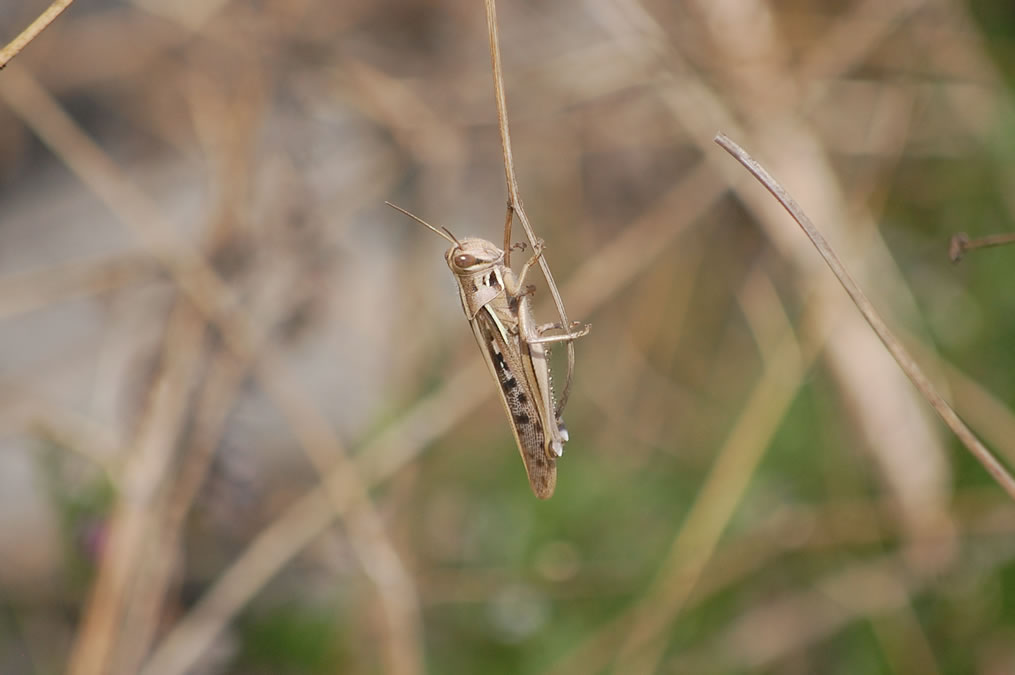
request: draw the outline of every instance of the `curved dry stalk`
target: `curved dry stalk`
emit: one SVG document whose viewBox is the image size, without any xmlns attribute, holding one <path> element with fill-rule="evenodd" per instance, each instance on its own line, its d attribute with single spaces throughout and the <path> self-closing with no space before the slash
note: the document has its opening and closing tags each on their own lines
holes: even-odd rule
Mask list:
<svg viewBox="0 0 1015 675">
<path fill-rule="evenodd" d="M 537 239 L 526 214 L 520 195 L 514 166 L 501 63 L 498 28 L 495 0 L 485 0 L 487 23 L 499 129 L 500 131 L 508 197 L 504 231 L 505 264 L 510 264 L 511 238 L 512 215 L 516 213 L 530 244 L 535 248 Z M 541 255 L 538 260 L 539 267 L 545 279 L 560 319 L 560 325 L 566 328 L 571 325 L 566 313 L 562 299 L 546 260 L 546 255 Z M 567 357 L 567 370 L 564 387 L 557 402 L 557 411 L 558 415 L 563 411 L 569 398 L 575 362 L 574 346 L 572 341 L 567 341 L 565 345 Z"/>
<path fill-rule="evenodd" d="M 1015 462 L 1015 411 L 985 387 L 932 347 L 922 342 L 912 335 L 897 331 L 903 337 L 910 348 L 925 362 L 933 361 L 936 369 L 940 374 L 939 386 L 948 390 L 956 408 L 977 428 L 985 439 L 992 444 L 1007 462 Z"/>
<path fill-rule="evenodd" d="M 871 266 L 899 281 L 892 287 L 894 300 L 913 311 L 918 306 L 867 209 L 849 210 L 821 137 L 805 117 L 824 96 L 818 87 L 802 89 L 801 82 L 842 78 L 864 53 L 878 47 L 905 18 L 917 10 L 924 0 L 885 3 L 869 0 L 858 2 L 796 60 L 744 57 L 743 50 L 785 57 L 786 44 L 777 31 L 778 22 L 756 20 L 759 15 L 771 16 L 771 6 L 764 2 L 710 3 L 706 0 L 692 3 L 701 13 L 722 18 L 722 24 L 710 24 L 713 39 L 733 83 L 729 92 L 718 91 L 713 82 L 707 82 L 669 40 L 668 34 L 638 0 L 603 0 L 603 4 L 622 6 L 638 20 L 604 20 L 601 24 L 640 60 L 648 49 L 656 50 L 660 76 L 652 82 L 661 99 L 774 245 L 796 271 L 794 286 L 802 300 L 816 293 L 829 294 L 834 301 L 822 305 L 817 321 L 838 326 L 822 356 L 852 411 L 881 476 L 900 502 L 899 515 L 910 523 L 913 536 L 946 509 L 949 485 L 946 449 L 921 400 L 901 372 L 895 370 L 875 338 L 809 251 L 809 246 L 780 224 L 780 210 L 764 193 L 751 189 L 742 172 L 712 151 L 709 141 L 716 128 L 752 129 L 752 137 L 771 143 L 784 168 L 808 182 L 830 224 L 841 229 L 848 220 L 865 233 L 859 247 Z M 920 472 L 909 471 L 912 461 L 923 461 Z M 899 141 L 881 136 L 896 153 Z M 856 359 L 858 348 L 871 356 Z M 787 68 L 790 63 L 801 64 L 794 70 Z M 747 71 L 732 64 L 749 65 Z"/>
<path fill-rule="evenodd" d="M 0 50 L 0 69 L 4 68 L 10 60 L 16 56 L 63 12 L 74 0 L 55 0 L 52 4 L 16 37 Z"/>
<path fill-rule="evenodd" d="M 845 268 L 831 247 L 793 198 L 763 167 L 738 145 L 722 133 L 716 135 L 714 141 L 741 163 L 779 202 L 800 226 L 828 265 L 871 327 L 907 376 L 963 444 L 1005 491 L 1015 500 L 1015 480 L 1005 467 L 961 419 L 936 390 L 913 359 L 883 321 L 858 285 Z"/>
</svg>

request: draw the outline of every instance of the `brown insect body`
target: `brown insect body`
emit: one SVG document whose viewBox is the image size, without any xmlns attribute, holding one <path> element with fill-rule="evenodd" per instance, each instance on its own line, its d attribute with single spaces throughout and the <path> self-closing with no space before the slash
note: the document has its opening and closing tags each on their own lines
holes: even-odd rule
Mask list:
<svg viewBox="0 0 1015 675">
<path fill-rule="evenodd" d="M 556 461 L 562 454 L 568 435 L 554 399 L 548 361 L 550 343 L 571 341 L 588 333 L 589 327 L 559 335 L 546 335 L 551 329 L 561 329 L 557 324 L 535 325 L 529 299 L 531 292 L 523 284 L 526 273 L 538 260 L 542 253 L 542 242 L 537 242 L 533 256 L 525 263 L 517 277 L 505 263 L 504 251 L 491 242 L 480 238 L 456 239 L 446 228 L 441 231 L 401 208 L 388 204 L 429 228 L 453 244 L 444 257 L 458 284 L 462 306 L 489 369 L 496 383 L 534 494 L 542 500 L 552 496 L 556 483 Z"/>
<path fill-rule="evenodd" d="M 504 265 L 502 251 L 489 241 L 468 237 L 449 249 L 444 257 L 458 281 L 462 305 L 491 374 L 498 385 L 501 400 L 506 412 L 534 494 L 542 500 L 552 496 L 556 483 L 556 459 L 561 454 L 567 434 L 557 417 L 547 359 L 548 351 L 544 344 L 529 342 L 524 338 L 538 336 L 527 295 L 512 271 Z"/>
</svg>

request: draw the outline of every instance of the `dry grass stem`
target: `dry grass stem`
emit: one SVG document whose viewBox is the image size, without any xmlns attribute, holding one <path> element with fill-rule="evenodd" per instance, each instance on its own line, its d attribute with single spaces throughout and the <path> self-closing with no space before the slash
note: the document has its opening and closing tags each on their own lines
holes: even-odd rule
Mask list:
<svg viewBox="0 0 1015 675">
<path fill-rule="evenodd" d="M 228 352 L 222 352 L 215 358 L 195 408 L 195 419 L 188 446 L 176 479 L 167 497 L 160 537 L 150 543 L 143 569 L 144 576 L 137 584 L 127 614 L 116 672 L 138 672 L 148 656 L 165 608 L 172 579 L 182 558 L 181 543 L 185 521 L 207 473 L 224 431 L 226 420 L 250 364 L 240 362 Z"/>
<path fill-rule="evenodd" d="M 638 602 L 586 637 L 580 645 L 548 672 L 554 674 L 595 672 L 612 660 L 619 672 L 632 673 L 654 672 L 665 645 L 658 639 L 683 608 L 712 557 L 719 540 L 802 382 L 802 377 L 819 350 L 809 349 L 804 357 L 791 330 L 782 336 L 777 345 L 763 348 L 772 355 L 718 455 L 686 518 L 678 530 L 650 587 Z M 755 333 L 760 337 L 769 331 L 758 326 Z"/>
<path fill-rule="evenodd" d="M 949 469 L 941 438 L 903 375 L 891 367 L 890 360 L 803 242 L 780 226 L 781 209 L 754 189 L 728 164 L 724 165 L 709 142 L 716 126 L 733 125 L 729 130 L 764 142 L 776 167 L 804 187 L 832 233 L 852 243 L 851 254 L 864 261 L 864 269 L 879 269 L 899 311 L 916 311 L 917 304 L 869 210 L 848 211 L 843 186 L 824 138 L 804 114 L 822 99 L 803 90 L 797 77 L 786 74 L 787 49 L 770 3 L 758 2 L 717 5 L 699 1 L 699 11 L 710 16 L 709 31 L 723 57 L 725 89 L 718 89 L 701 80 L 679 54 L 668 54 L 686 73 L 680 87 L 696 94 L 687 98 L 675 87 L 668 87 L 666 100 L 696 143 L 796 272 L 797 291 L 802 302 L 816 295 L 825 297 L 814 320 L 835 327 L 823 358 L 838 384 L 885 483 L 900 498 L 900 516 L 910 523 L 912 537 L 941 516 L 949 496 Z M 866 52 L 850 49 L 831 55 L 822 36 L 800 60 L 805 74 L 818 67 L 842 69 L 824 72 L 825 77 L 848 70 Z M 863 3 L 851 7 L 845 24 L 867 21 L 889 26 L 914 12 L 915 4 L 897 2 L 886 8 Z M 884 31 L 861 31 L 870 41 L 859 42 L 869 50 L 879 46 L 872 38 L 888 36 Z M 842 36 L 837 21 L 830 37 Z M 916 460 L 922 465 L 919 473 L 910 469 Z"/>
<path fill-rule="evenodd" d="M 58 303 L 106 293 L 131 284 L 137 284 L 149 279 L 155 279 L 159 273 L 148 256 L 117 256 L 109 259 L 80 264 L 71 264 L 3 279 L 0 283 L 0 320 Z"/>
<path fill-rule="evenodd" d="M 616 666 L 619 671 L 636 675 L 656 672 L 666 644 L 660 637 L 681 611 L 711 560 L 720 539 L 798 391 L 817 351 L 812 349 L 805 355 L 797 341 L 791 325 L 777 296 L 768 294 L 754 295 L 744 295 L 745 316 L 750 320 L 764 315 L 766 324 L 773 320 L 779 327 L 774 331 L 767 325 L 750 322 L 763 354 L 768 354 L 761 377 L 716 459 L 668 552 L 652 586 L 634 612 L 635 618 L 616 656 Z M 773 345 L 768 336 L 781 335 Z"/>
<path fill-rule="evenodd" d="M 181 675 L 190 671 L 236 613 L 255 594 L 298 552 L 302 550 L 341 515 L 327 491 L 318 487 L 303 497 L 260 532 L 183 618 L 177 622 L 140 671 L 140 675 Z"/>
<path fill-rule="evenodd" d="M 269 579 L 332 522 L 336 514 L 329 513 L 322 487 L 309 492 L 263 529 L 253 543 L 227 569 L 193 610 L 180 620 L 154 654 L 143 675 L 178 675 L 190 668 L 232 618 Z M 700 167 L 662 197 L 639 219 L 580 267 L 564 289 L 582 313 L 592 314 L 632 281 L 655 256 L 662 256 L 681 234 L 723 194 L 707 169 Z M 484 380 L 488 369 L 478 356 L 461 368 L 435 392 L 421 399 L 368 445 L 356 452 L 363 477 L 372 485 L 378 485 L 414 460 L 425 447 L 463 421 L 494 394 Z M 642 242 L 651 242 L 647 249 L 636 255 Z"/>
<path fill-rule="evenodd" d="M 896 612 L 890 612 L 872 617 L 871 622 L 876 635 L 891 667 L 897 672 L 925 673 L 929 675 L 939 675 L 942 671 L 930 640 L 919 620 L 911 601 L 901 604 Z"/>
<path fill-rule="evenodd" d="M 138 434 L 134 443 L 136 449 L 125 467 L 119 499 L 113 513 L 106 552 L 78 631 L 68 670 L 71 675 L 89 675 L 110 672 L 118 638 L 122 631 L 128 599 L 146 549 L 160 536 L 160 507 L 157 502 L 171 466 L 171 458 L 182 429 L 193 379 L 197 373 L 206 324 L 186 299 L 180 299 L 177 303 L 167 328 L 162 366 Z"/>
<path fill-rule="evenodd" d="M 74 0 L 55 0 L 50 6 L 15 38 L 0 50 L 0 69 L 2 69 L 61 14 Z"/>
<path fill-rule="evenodd" d="M 1004 402 L 935 349 L 902 329 L 897 329 L 896 333 L 924 364 L 933 364 L 932 379 L 939 391 L 945 391 L 959 414 L 971 424 L 1003 457 L 1007 464 L 1015 463 L 1015 412 Z"/>
<path fill-rule="evenodd" d="M 30 75 L 15 65 L 8 72 L 0 95 L 39 136 L 142 240 L 201 312 L 220 330 L 226 343 L 238 358 L 254 360 L 258 380 L 279 408 L 316 470 L 320 473 L 337 510 L 344 512 L 350 505 L 349 534 L 355 551 L 362 557 L 364 573 L 375 583 L 390 626 L 385 653 L 389 672 L 411 675 L 422 668 L 421 629 L 413 585 L 393 546 L 388 541 L 379 515 L 371 504 L 367 490 L 315 402 L 298 387 L 266 344 L 257 350 L 260 341 L 253 326 L 243 314 L 230 290 L 199 254 L 179 240 L 148 198 L 128 180 L 116 164 L 89 138 Z M 74 661 L 82 663 L 79 675 L 89 675 L 102 662 L 96 654 L 106 657 L 102 639 L 86 643 L 85 653 Z M 106 623 L 98 624 L 108 629 L 112 624 Z M 98 635 L 97 628 L 86 635 Z"/>
<path fill-rule="evenodd" d="M 786 74 L 785 45 L 770 18 L 773 11 L 766 3 L 698 4 L 721 57 L 728 90 L 706 81 L 675 47 L 655 18 L 636 0 L 617 0 L 624 12 L 600 23 L 641 60 L 648 49 L 655 53 L 661 71 L 655 81 L 662 101 L 687 130 L 691 140 L 755 218 L 781 254 L 791 262 L 797 274 L 796 285 L 802 303 L 816 293 L 827 297 L 815 321 L 836 326 L 824 355 L 855 416 L 886 483 L 899 497 L 902 517 L 911 523 L 914 537 L 946 508 L 948 469 L 942 444 L 903 376 L 889 366 L 874 338 L 822 274 L 807 250 L 778 226 L 778 213 L 769 199 L 760 199 L 730 167 L 723 165 L 707 143 L 717 125 L 765 140 L 782 169 L 801 178 L 831 224 L 847 238 L 846 225 L 858 227 L 865 235 L 857 254 L 878 270 L 889 272 L 898 303 L 911 311 L 916 305 L 885 244 L 867 212 L 847 213 L 842 187 L 825 148 L 828 140 L 819 136 L 809 120 L 801 116 L 819 104 L 827 90 L 803 91 L 795 75 Z M 915 12 L 916 4 L 858 3 L 829 30 L 831 43 L 842 43 L 841 25 L 866 25 L 879 27 L 860 31 L 862 39 L 846 50 L 831 50 L 823 35 L 799 58 L 801 77 L 842 75 L 889 33 L 890 27 Z M 913 473 L 907 465 L 919 456 L 923 469 Z M 753 62 L 751 69 L 736 65 Z"/>
<path fill-rule="evenodd" d="M 846 0 L 832 11 L 822 2 L 592 0 L 580 4 L 432 3 L 78 3 L 26 49 L 41 19 L 0 54 L 22 49 L 0 72 L 0 582 L 9 609 L 0 636 L 0 672 L 175 675 L 199 672 L 461 672 L 646 673 L 730 671 L 787 675 L 833 663 L 853 673 L 877 663 L 894 673 L 1015 672 L 1011 610 L 991 594 L 1015 568 L 1015 499 L 953 438 L 776 199 L 711 142 L 718 128 L 752 151 L 799 199 L 848 269 L 936 390 L 1010 476 L 1015 475 L 1014 361 L 1004 337 L 1012 272 L 1005 251 L 952 266 L 941 250 L 955 232 L 1015 217 L 1008 125 L 1015 113 L 1006 43 L 1015 33 L 988 3 Z M 550 503 L 531 500 L 485 364 L 462 329 L 456 288 L 433 263 L 433 239 L 391 224 L 386 198 L 447 224 L 455 234 L 489 234 L 518 267 L 531 253 L 516 243 L 546 240 L 556 279 L 536 280 L 535 316 L 593 320 L 598 338 L 585 342 L 578 388 L 565 379 L 564 349 L 553 350 L 574 439 L 570 466 Z M 5 44 L 54 0 L 33 7 L 7 7 Z M 953 255 L 1015 240 L 1015 236 L 955 237 Z M 488 206 L 506 195 L 504 220 Z"/>
<path fill-rule="evenodd" d="M 988 236 L 971 240 L 966 233 L 961 233 L 954 236 L 951 240 L 949 248 L 949 257 L 954 262 L 958 262 L 963 256 L 968 251 L 984 248 L 995 247 L 1015 243 L 1015 234 L 1001 234 Z"/>
<path fill-rule="evenodd" d="M 709 644 L 711 657 L 698 650 L 680 655 L 666 666 L 681 672 L 696 672 L 703 662 L 715 663 L 715 654 L 722 654 L 724 666 L 745 668 L 764 669 L 793 653 L 804 649 L 832 636 L 853 622 L 870 617 L 896 615 L 907 607 L 911 597 L 927 584 L 932 578 L 914 576 L 899 555 L 887 555 L 827 575 L 813 584 L 813 588 L 787 592 L 744 613 Z M 769 629 L 776 626 L 780 628 L 777 632 Z"/>
<path fill-rule="evenodd" d="M 777 181 L 755 160 L 734 142 L 723 134 L 718 134 L 714 140 L 743 165 L 779 202 L 801 227 L 860 311 L 866 320 L 907 376 L 963 444 L 1005 491 L 1015 500 L 1015 480 L 1001 462 L 979 440 L 935 389 L 909 354 L 883 321 L 863 292 L 845 268 L 832 248 L 795 201 Z"/>
<path fill-rule="evenodd" d="M 11 428 L 26 427 L 32 429 L 42 438 L 81 457 L 101 470 L 112 485 L 118 486 L 122 467 L 119 460 L 122 456 L 122 445 L 120 440 L 112 435 L 107 427 L 99 424 L 89 417 L 62 407 L 51 401 L 40 398 L 17 383 L 0 379 L 0 388 L 8 394 L 18 397 L 22 407 L 12 419 L 0 418 L 0 434 L 9 433 Z"/>
<path fill-rule="evenodd" d="M 484 0 L 485 4 L 498 122 L 501 138 L 508 198 L 504 232 L 505 265 L 510 263 L 512 216 L 516 214 L 533 248 L 538 240 L 530 223 L 521 198 L 515 173 L 501 62 L 497 17 L 495 0 Z M 569 330 L 570 324 L 561 295 L 557 287 L 544 254 L 539 257 L 538 264 L 546 282 L 564 330 Z M 567 369 L 564 386 L 559 395 L 556 408 L 558 415 L 564 410 L 570 395 L 575 362 L 574 341 L 566 341 Z"/>
</svg>

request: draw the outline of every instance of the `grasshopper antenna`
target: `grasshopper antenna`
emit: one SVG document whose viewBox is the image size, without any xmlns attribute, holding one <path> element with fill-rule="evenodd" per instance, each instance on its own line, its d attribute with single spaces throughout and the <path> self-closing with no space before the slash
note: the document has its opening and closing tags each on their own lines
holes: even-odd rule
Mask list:
<svg viewBox="0 0 1015 675">
<path fill-rule="evenodd" d="M 396 205 L 388 201 L 384 203 L 416 221 L 460 248 L 461 244 L 453 234 L 445 226 L 439 229 L 403 208 Z"/>
</svg>

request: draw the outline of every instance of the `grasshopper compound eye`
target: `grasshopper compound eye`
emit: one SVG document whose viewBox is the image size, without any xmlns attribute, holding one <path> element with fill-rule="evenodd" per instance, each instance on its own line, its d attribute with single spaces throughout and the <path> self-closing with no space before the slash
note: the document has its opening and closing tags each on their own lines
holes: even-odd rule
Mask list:
<svg viewBox="0 0 1015 675">
<path fill-rule="evenodd" d="M 466 253 L 461 253 L 454 256 L 455 265 L 461 269 L 466 269 L 476 264 L 479 260 L 474 255 Z"/>
</svg>

